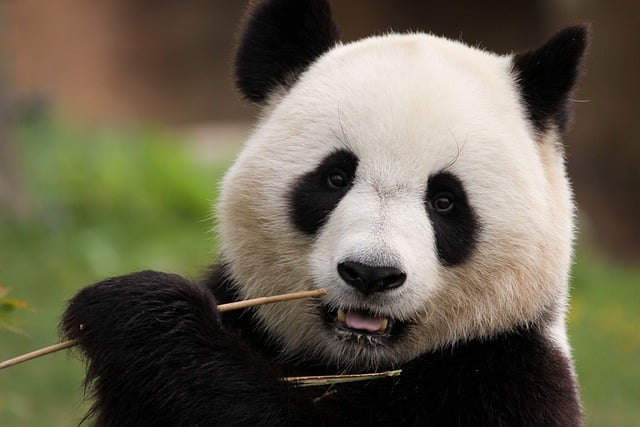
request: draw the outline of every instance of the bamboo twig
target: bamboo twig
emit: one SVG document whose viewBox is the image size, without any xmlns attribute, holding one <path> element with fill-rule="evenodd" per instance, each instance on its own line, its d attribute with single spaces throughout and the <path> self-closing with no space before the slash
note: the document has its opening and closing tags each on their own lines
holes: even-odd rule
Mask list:
<svg viewBox="0 0 640 427">
<path fill-rule="evenodd" d="M 266 297 L 251 299 L 220 305 L 217 307 L 219 312 L 225 312 L 253 306 L 268 304 L 292 300 L 326 295 L 327 291 L 323 289 L 317 289 L 319 290 L 305 291 Z M 30 352 L 2 362 L 0 364 L 0 370 L 52 353 L 75 346 L 79 342 L 76 340 L 69 340 Z"/>
<path fill-rule="evenodd" d="M 283 294 L 274 296 L 262 297 L 235 302 L 224 304 L 218 306 L 218 311 L 223 312 L 230 311 L 253 306 L 268 304 L 306 298 L 322 296 L 327 294 L 327 290 L 322 289 L 317 290 L 296 292 L 287 294 Z"/>
<path fill-rule="evenodd" d="M 60 351 L 64 349 L 72 347 L 77 344 L 77 340 L 69 340 L 30 352 L 5 361 L 0 363 L 0 370 L 46 355 L 52 353 Z"/>
<path fill-rule="evenodd" d="M 377 373 L 357 374 L 332 375 L 320 376 L 285 377 L 281 379 L 286 382 L 292 383 L 296 386 L 301 387 L 306 387 L 328 385 L 351 382 L 370 380 L 378 379 L 397 376 L 401 374 L 402 370 L 394 370 Z"/>
</svg>

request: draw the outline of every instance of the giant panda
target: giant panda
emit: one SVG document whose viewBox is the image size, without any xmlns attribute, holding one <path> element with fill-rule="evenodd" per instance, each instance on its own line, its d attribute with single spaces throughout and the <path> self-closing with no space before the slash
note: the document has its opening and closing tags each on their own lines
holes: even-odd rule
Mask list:
<svg viewBox="0 0 640 427">
<path fill-rule="evenodd" d="M 540 48 L 517 54 L 500 55 L 425 33 L 388 34 L 342 44 L 327 0 L 263 0 L 252 3 L 241 32 L 235 65 L 236 84 L 245 98 L 261 106 L 262 116 L 224 179 L 217 208 L 217 228 L 221 241 L 219 260 L 199 282 L 168 273 L 144 271 L 109 279 L 82 289 L 69 303 L 60 323 L 64 337 L 77 340 L 88 364 L 87 382 L 94 405 L 88 415 L 97 426 L 207 426 L 214 425 L 405 426 L 580 426 L 581 406 L 565 326 L 574 224 L 574 207 L 560 138 L 570 119 L 570 104 L 588 38 L 588 28 L 579 24 L 561 30 Z M 325 288 L 327 296 L 219 314 L 215 306 L 240 299 Z M 304 388 L 284 381 L 282 377 L 379 372 L 401 368 L 400 376 Z"/>
</svg>

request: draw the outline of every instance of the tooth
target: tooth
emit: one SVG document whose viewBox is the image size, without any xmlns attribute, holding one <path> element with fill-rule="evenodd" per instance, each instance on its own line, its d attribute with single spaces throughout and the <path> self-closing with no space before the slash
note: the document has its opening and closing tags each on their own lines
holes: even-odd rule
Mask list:
<svg viewBox="0 0 640 427">
<path fill-rule="evenodd" d="M 337 321 L 340 323 L 345 324 L 346 320 L 346 314 L 343 309 L 339 309 L 337 315 Z"/>
<path fill-rule="evenodd" d="M 385 332 L 388 326 L 388 319 L 384 318 L 386 319 L 383 319 L 379 330 L 377 331 L 380 332 Z"/>
</svg>

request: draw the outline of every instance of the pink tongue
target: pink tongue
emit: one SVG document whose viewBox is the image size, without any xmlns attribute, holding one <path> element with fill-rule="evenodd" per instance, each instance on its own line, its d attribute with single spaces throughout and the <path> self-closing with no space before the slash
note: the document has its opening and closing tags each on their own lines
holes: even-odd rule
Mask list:
<svg viewBox="0 0 640 427">
<path fill-rule="evenodd" d="M 364 330 L 372 332 L 378 331 L 382 326 L 383 318 L 379 318 L 373 317 L 360 313 L 351 311 L 346 311 L 345 322 L 348 327 L 353 329 Z"/>
</svg>

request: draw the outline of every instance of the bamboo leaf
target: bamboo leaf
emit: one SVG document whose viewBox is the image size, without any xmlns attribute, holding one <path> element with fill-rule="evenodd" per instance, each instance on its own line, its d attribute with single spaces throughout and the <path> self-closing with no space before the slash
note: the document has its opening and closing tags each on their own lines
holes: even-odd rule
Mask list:
<svg viewBox="0 0 640 427">
<path fill-rule="evenodd" d="M 6 330 L 18 334 L 24 334 L 26 333 L 16 326 L 16 320 L 12 317 L 13 311 L 29 309 L 29 304 L 25 301 L 6 296 L 10 293 L 10 289 L 0 285 L 0 330 Z"/>
</svg>

